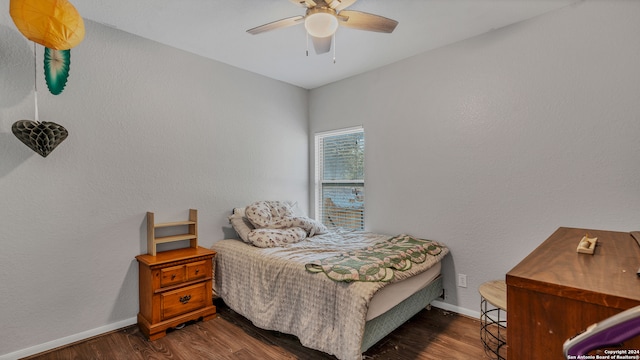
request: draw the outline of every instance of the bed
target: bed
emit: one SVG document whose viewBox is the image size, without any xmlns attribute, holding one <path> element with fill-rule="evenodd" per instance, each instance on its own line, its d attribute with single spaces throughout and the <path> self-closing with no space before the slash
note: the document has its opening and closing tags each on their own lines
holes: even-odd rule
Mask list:
<svg viewBox="0 0 640 360">
<path fill-rule="evenodd" d="M 295 241 L 288 239 L 283 243 L 258 246 L 246 240 L 247 234 L 237 224 L 241 221 L 250 228 L 252 224 L 238 208 L 230 218 L 239 235 L 237 239 L 218 240 L 211 248 L 217 252 L 214 268 L 214 291 L 230 308 L 247 318 L 257 327 L 295 335 L 304 346 L 325 352 L 343 360 L 361 359 L 363 352 L 425 307 L 442 294 L 441 259 L 449 252 L 443 244 L 415 238 L 406 235 L 392 236 L 359 231 L 329 230 L 317 224 L 318 228 L 304 230 L 308 236 Z M 379 255 L 389 247 L 407 246 L 407 242 L 425 241 L 428 246 L 419 245 L 421 249 L 431 248 L 422 255 L 404 250 L 404 260 L 399 260 L 390 267 L 388 263 L 363 271 L 360 267 L 355 275 L 353 269 L 345 266 L 345 259 L 364 259 L 376 253 L 378 257 L 388 259 L 390 254 Z M 267 233 L 273 232 L 274 228 L 267 228 Z"/>
</svg>

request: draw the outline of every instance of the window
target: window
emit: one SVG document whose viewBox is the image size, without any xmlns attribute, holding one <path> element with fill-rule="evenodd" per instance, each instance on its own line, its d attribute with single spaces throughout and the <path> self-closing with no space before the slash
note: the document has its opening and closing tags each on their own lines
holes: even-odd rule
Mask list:
<svg viewBox="0 0 640 360">
<path fill-rule="evenodd" d="M 340 227 L 350 229 L 364 230 L 364 129 L 359 127 L 316 134 L 315 139 L 316 172 L 315 177 L 315 194 L 316 218 L 322 222 L 328 227 Z"/>
</svg>

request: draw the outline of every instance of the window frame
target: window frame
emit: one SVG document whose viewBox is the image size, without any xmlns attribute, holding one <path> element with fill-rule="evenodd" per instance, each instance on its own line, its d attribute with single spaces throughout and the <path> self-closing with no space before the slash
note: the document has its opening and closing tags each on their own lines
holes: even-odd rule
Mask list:
<svg viewBox="0 0 640 360">
<path fill-rule="evenodd" d="M 324 162 L 320 157 L 325 153 L 321 151 L 321 146 L 324 148 L 322 141 L 326 138 L 357 133 L 362 133 L 364 140 L 365 132 L 363 126 L 356 126 L 347 128 L 318 132 L 314 134 L 314 155 L 315 159 L 314 180 L 314 212 L 316 220 L 323 221 L 324 207 L 322 194 L 324 184 L 353 184 L 360 187 L 364 190 L 365 186 L 364 159 L 366 156 L 366 141 L 365 144 L 365 153 L 363 153 L 362 166 L 363 168 L 362 179 L 354 180 L 323 180 L 324 170 L 323 166 Z M 364 224 L 365 200 L 363 199 L 362 209 L 361 230 L 364 230 L 365 222 Z M 324 224 L 329 227 L 331 224 Z"/>
</svg>

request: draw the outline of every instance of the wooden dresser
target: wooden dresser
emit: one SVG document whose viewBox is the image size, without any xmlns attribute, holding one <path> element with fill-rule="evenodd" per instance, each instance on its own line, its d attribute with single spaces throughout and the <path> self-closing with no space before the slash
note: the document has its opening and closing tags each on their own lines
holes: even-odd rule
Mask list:
<svg viewBox="0 0 640 360">
<path fill-rule="evenodd" d="M 589 325 L 599 322 L 624 310 L 640 305 L 640 278 L 635 274 L 640 266 L 640 248 L 629 233 L 569 228 L 559 228 L 545 241 L 506 275 L 508 318 L 507 332 L 508 346 L 508 359 L 523 360 L 531 359 L 564 360 L 562 345 L 567 339 L 586 329 Z M 577 253 L 578 244 L 585 234 L 598 238 L 594 255 Z M 628 349 L 640 349 L 640 339 L 636 338 L 623 345 Z"/>
<path fill-rule="evenodd" d="M 212 302 L 212 260 L 215 255 L 214 251 L 199 247 L 189 248 L 159 252 L 154 256 L 148 254 L 136 256 L 139 264 L 139 288 L 140 310 L 138 314 L 138 324 L 142 332 L 151 340 L 155 340 L 166 335 L 166 330 L 193 320 L 209 320 L 215 316 L 216 309 Z"/>
</svg>

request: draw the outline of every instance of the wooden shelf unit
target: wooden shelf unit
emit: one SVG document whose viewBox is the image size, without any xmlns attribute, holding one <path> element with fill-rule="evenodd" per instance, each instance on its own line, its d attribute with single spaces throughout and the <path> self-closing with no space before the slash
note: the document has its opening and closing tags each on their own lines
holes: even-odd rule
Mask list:
<svg viewBox="0 0 640 360">
<path fill-rule="evenodd" d="M 197 236 L 198 238 L 197 229 L 197 209 L 189 209 L 189 219 L 185 221 L 181 221 L 160 223 L 155 223 L 154 218 L 154 212 L 147 212 L 147 250 L 149 255 L 156 256 L 157 252 L 157 245 L 159 244 L 187 240 L 189 240 L 191 248 L 198 248 Z M 187 233 L 168 236 L 156 237 L 155 233 L 157 228 L 177 227 L 180 226 L 187 226 L 188 230 Z"/>
</svg>

